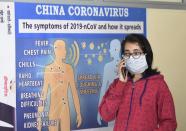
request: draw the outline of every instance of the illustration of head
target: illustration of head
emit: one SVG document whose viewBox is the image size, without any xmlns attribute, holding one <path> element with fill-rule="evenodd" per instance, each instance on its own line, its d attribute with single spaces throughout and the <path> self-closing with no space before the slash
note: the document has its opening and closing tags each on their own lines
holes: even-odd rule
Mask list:
<svg viewBox="0 0 186 131">
<path fill-rule="evenodd" d="M 54 43 L 54 51 L 56 59 L 65 59 L 66 57 L 66 45 L 65 41 L 61 40 L 56 40 Z"/>
<path fill-rule="evenodd" d="M 113 39 L 110 43 L 110 50 L 109 51 L 112 58 L 118 58 L 120 53 L 121 43 L 118 39 Z"/>
</svg>

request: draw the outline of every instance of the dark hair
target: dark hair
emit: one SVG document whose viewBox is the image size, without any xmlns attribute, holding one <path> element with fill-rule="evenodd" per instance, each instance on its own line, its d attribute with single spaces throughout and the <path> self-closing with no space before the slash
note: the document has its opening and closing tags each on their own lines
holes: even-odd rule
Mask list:
<svg viewBox="0 0 186 131">
<path fill-rule="evenodd" d="M 152 75 L 159 74 L 160 74 L 159 70 L 158 72 L 157 69 L 152 69 L 153 57 L 153 52 L 152 50 L 149 42 L 145 36 L 140 34 L 129 34 L 129 36 L 128 34 L 122 42 L 121 45 L 121 55 L 123 55 L 125 50 L 124 48 L 126 43 L 128 42 L 133 43 L 138 43 L 139 46 L 146 55 L 147 65 L 148 63 L 148 69 L 145 70 L 142 75 L 143 75 L 143 79 L 144 77 L 148 77 Z"/>
</svg>

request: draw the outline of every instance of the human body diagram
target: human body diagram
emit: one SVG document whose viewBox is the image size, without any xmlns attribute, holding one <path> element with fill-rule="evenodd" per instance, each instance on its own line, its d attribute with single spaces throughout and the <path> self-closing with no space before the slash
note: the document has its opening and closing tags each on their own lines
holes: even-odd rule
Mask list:
<svg viewBox="0 0 186 131">
<path fill-rule="evenodd" d="M 70 131 L 70 110 L 68 96 L 68 90 L 70 89 L 71 93 L 72 91 L 73 101 L 75 106 L 75 110 L 77 115 L 76 119 L 77 125 L 79 128 L 82 122 L 82 121 L 80 109 L 80 104 L 78 95 L 75 82 L 74 73 L 72 66 L 69 64 L 65 63 L 66 55 L 66 45 L 65 41 L 61 40 L 56 40 L 54 43 L 54 48 L 55 58 L 53 62 L 45 67 L 44 76 L 44 85 L 42 90 L 43 100 L 46 100 L 48 89 L 50 88 L 51 92 L 50 93 L 50 103 L 48 116 L 49 120 L 53 120 L 57 121 L 57 125 L 55 126 L 49 126 L 49 131 L 58 131 L 60 127 L 60 131 Z M 44 108 L 45 107 L 39 107 L 37 112 L 43 112 Z M 42 127 L 41 123 L 38 128 L 39 131 L 41 131 L 41 125 Z M 37 121 L 41 121 L 41 118 L 40 120 Z"/>
<path fill-rule="evenodd" d="M 113 60 L 105 64 L 104 68 L 103 79 L 102 86 L 100 91 L 99 104 L 101 103 L 102 98 L 107 90 L 109 86 L 112 82 L 118 75 L 117 68 L 118 70 L 118 63 L 120 60 L 119 51 L 120 53 L 120 41 L 117 39 L 113 39 L 110 43 L 110 50 L 109 48 L 110 55 L 112 59 Z M 102 119 L 98 111 L 97 117 L 97 121 L 99 125 L 102 125 L 102 121 L 101 121 Z M 111 126 L 113 122 L 111 122 L 110 124 Z M 110 70 L 113 69 L 115 70 Z"/>
</svg>

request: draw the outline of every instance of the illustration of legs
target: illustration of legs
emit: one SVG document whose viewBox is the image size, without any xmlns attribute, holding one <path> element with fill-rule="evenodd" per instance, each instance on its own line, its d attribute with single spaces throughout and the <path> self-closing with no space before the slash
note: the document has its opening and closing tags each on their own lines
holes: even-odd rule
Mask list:
<svg viewBox="0 0 186 131">
<path fill-rule="evenodd" d="M 61 118 L 60 125 L 61 127 L 60 126 L 61 130 L 62 131 L 70 131 L 70 118 L 69 114 L 70 113 L 65 112 L 61 113 Z"/>
<path fill-rule="evenodd" d="M 58 124 L 54 126 L 49 126 L 49 131 L 58 131 L 58 125 L 60 124 Z M 57 120 L 56 117 L 49 117 L 49 120 Z"/>
<path fill-rule="evenodd" d="M 50 111 L 49 120 L 58 120 L 57 125 L 55 126 L 51 126 L 49 127 L 49 131 L 66 131 L 70 131 L 70 116 L 69 107 L 68 103 L 66 99 L 62 97 L 62 101 L 58 102 L 58 105 Z M 60 130 L 58 129 L 60 128 Z M 60 127 L 59 126 L 60 124 Z"/>
</svg>

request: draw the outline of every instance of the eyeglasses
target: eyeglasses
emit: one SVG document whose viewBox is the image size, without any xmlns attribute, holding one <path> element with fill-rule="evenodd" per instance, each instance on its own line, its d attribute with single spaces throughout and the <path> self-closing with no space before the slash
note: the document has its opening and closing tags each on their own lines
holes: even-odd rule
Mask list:
<svg viewBox="0 0 186 131">
<path fill-rule="evenodd" d="M 134 52 L 132 53 L 124 53 L 124 55 L 122 55 L 122 59 L 123 58 L 126 60 L 130 58 L 131 55 L 134 59 L 136 59 L 140 58 L 140 56 L 145 53 L 139 52 Z"/>
</svg>

